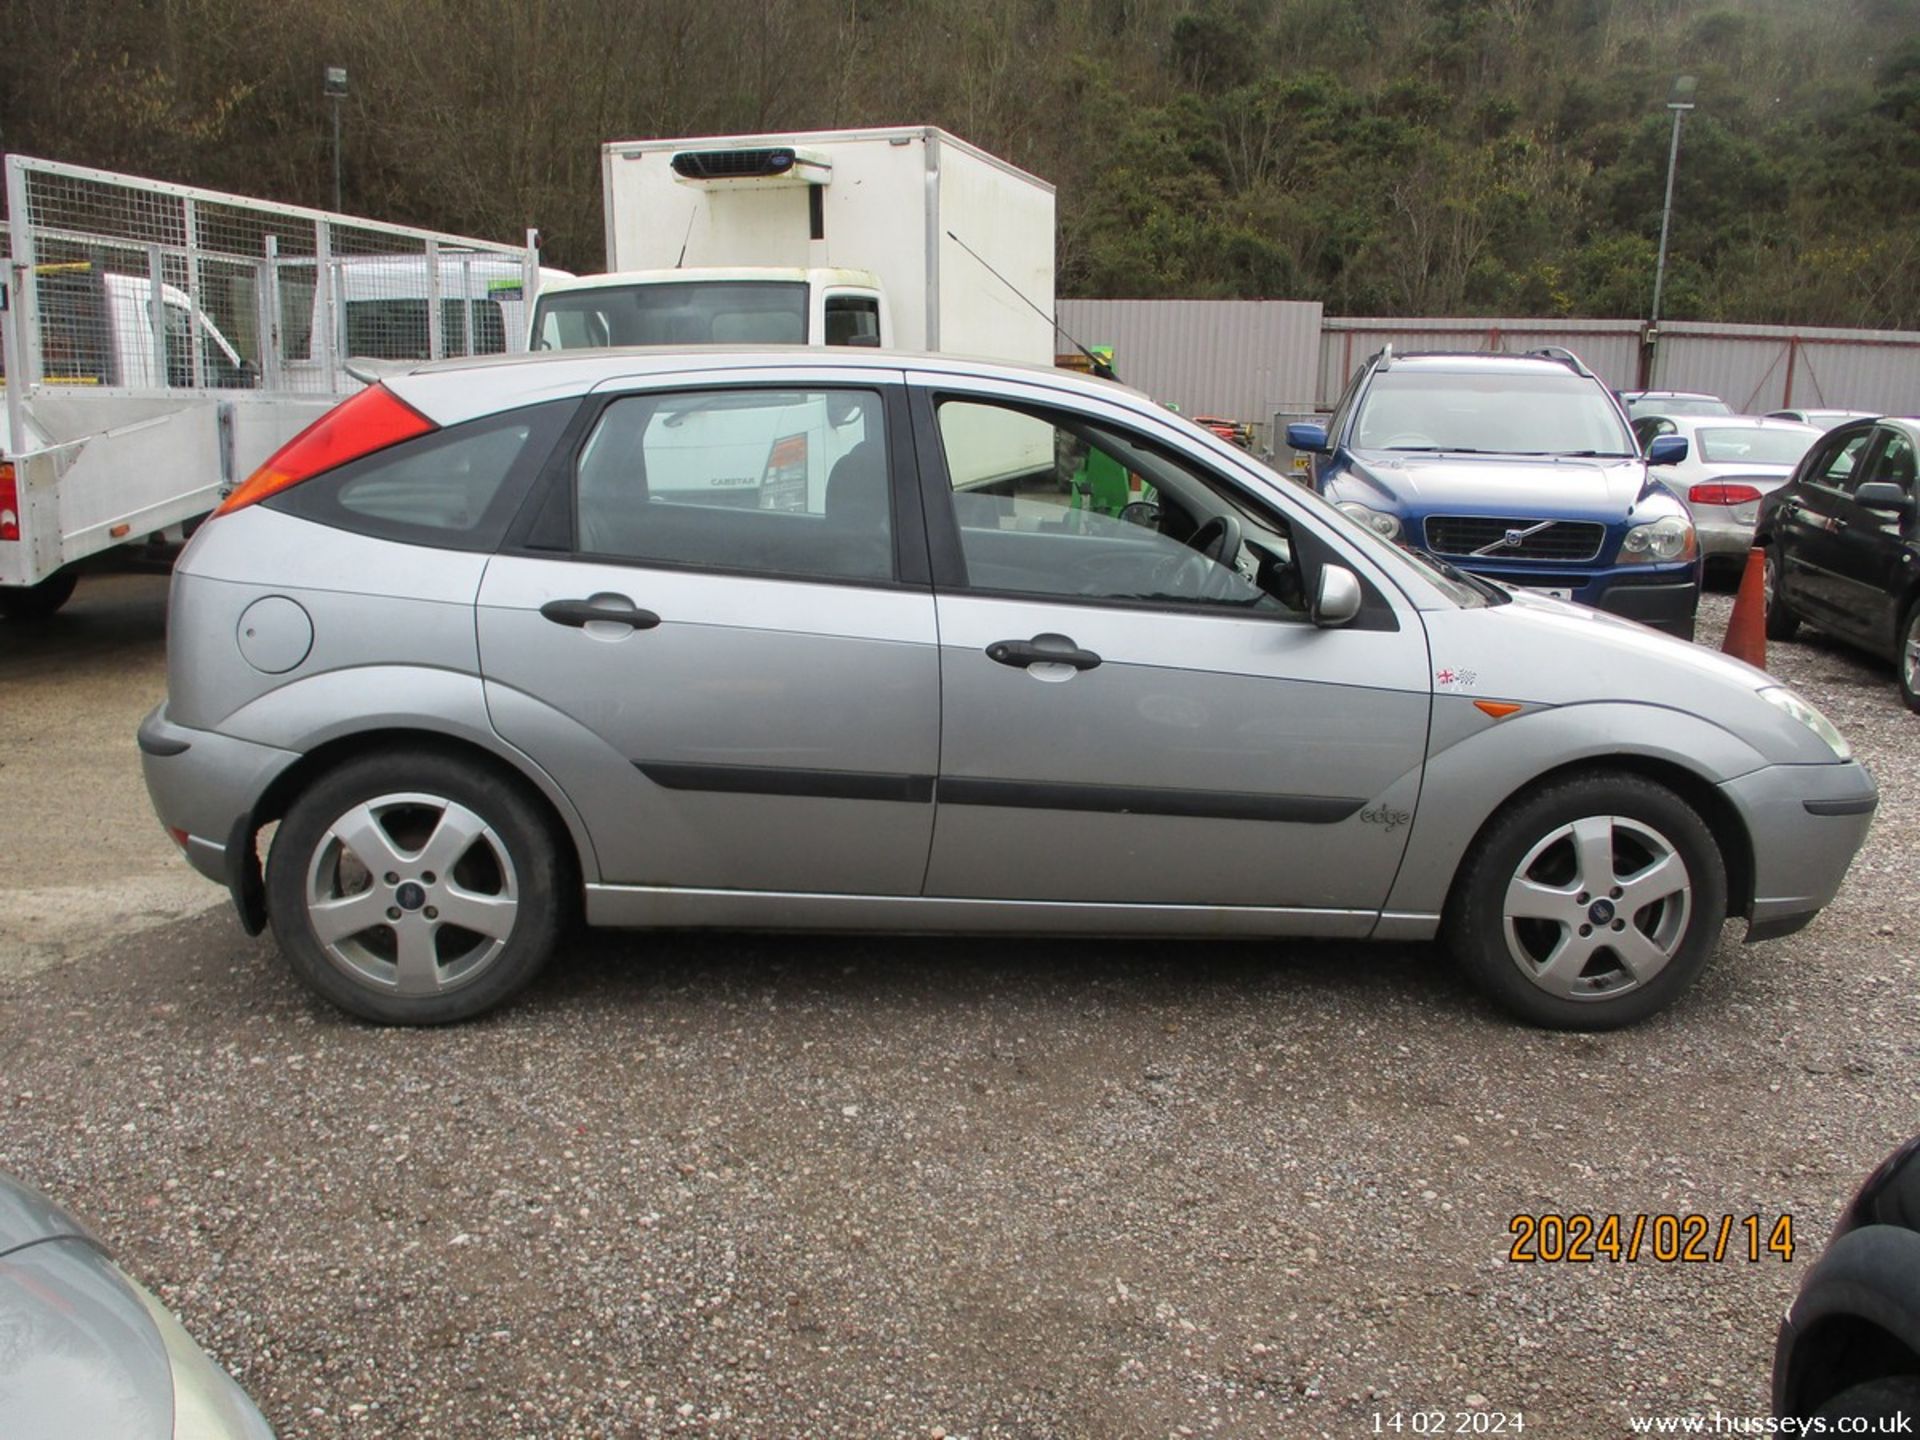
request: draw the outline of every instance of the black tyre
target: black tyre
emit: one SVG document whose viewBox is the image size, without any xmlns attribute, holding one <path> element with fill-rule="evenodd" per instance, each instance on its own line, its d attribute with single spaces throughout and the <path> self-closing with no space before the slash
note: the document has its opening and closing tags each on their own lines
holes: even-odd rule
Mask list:
<svg viewBox="0 0 1920 1440">
<path fill-rule="evenodd" d="M 78 577 L 77 570 L 61 570 L 32 586 L 20 587 L 0 587 L 0 617 L 10 621 L 23 622 L 43 620 L 52 616 L 70 599 L 76 588 Z"/>
<path fill-rule="evenodd" d="M 1812 1418 L 1833 1421 L 1841 1420 L 1892 1421 L 1896 1416 L 1914 1417 L 1920 1414 L 1920 1376 L 1907 1375 L 1886 1377 L 1856 1385 L 1831 1397 L 1815 1411 Z M 1889 1429 L 1882 1432 L 1859 1430 L 1853 1433 L 1895 1433 Z"/>
<path fill-rule="evenodd" d="M 270 920 L 276 938 L 295 975 L 319 995 L 352 1014 L 383 1023 L 426 1025 L 468 1020 L 503 1002 L 533 979 L 555 950 L 571 906 L 570 869 L 536 799 L 518 779 L 433 751 L 406 749 L 355 759 L 326 774 L 293 803 L 275 836 L 266 871 Z"/>
<path fill-rule="evenodd" d="M 1910 710 L 1920 713 L 1920 600 L 1916 600 L 1903 618 L 1896 664 L 1902 699 Z"/>
<path fill-rule="evenodd" d="M 1782 566 L 1778 549 L 1776 545 L 1766 550 L 1763 569 L 1764 627 L 1767 640 L 1790 641 L 1799 630 L 1800 620 L 1789 608 L 1781 589 Z"/>
<path fill-rule="evenodd" d="M 1724 863 L 1709 827 L 1679 795 L 1655 782 L 1624 772 L 1596 771 L 1549 783 L 1516 798 L 1494 817 L 1472 847 L 1456 881 L 1446 920 L 1446 940 L 1464 970 L 1494 1001 L 1521 1019 L 1551 1029 L 1603 1030 L 1635 1023 L 1663 1009 L 1689 986 L 1706 964 L 1721 933 L 1728 898 Z"/>
</svg>

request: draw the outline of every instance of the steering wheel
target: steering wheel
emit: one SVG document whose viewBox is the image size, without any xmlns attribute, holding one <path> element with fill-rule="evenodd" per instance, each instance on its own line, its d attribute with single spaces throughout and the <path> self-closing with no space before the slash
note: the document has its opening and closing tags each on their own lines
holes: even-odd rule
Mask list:
<svg viewBox="0 0 1920 1440">
<path fill-rule="evenodd" d="M 1242 546 L 1243 527 L 1239 517 L 1231 513 L 1221 513 L 1210 518 L 1201 524 L 1186 541 L 1187 545 L 1201 555 L 1219 564 L 1231 567 Z"/>
</svg>

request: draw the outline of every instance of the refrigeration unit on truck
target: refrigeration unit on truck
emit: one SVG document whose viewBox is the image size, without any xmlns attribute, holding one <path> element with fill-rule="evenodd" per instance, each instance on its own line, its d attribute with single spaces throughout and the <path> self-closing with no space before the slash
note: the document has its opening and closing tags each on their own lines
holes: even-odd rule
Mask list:
<svg viewBox="0 0 1920 1440">
<path fill-rule="evenodd" d="M 1055 357 L 1053 186 L 935 127 L 612 142 L 602 147 L 608 273 L 546 285 L 535 310 L 529 347 L 538 350 L 634 345 L 732 344 L 871 345 L 907 351 L 941 351 L 1050 365 Z M 997 447 L 993 468 L 1044 469 L 1053 463 L 1051 449 L 1027 442 Z M 991 481 L 984 458 L 967 483 Z"/>
<path fill-rule="evenodd" d="M 528 309 L 543 277 L 532 242 L 510 246 L 11 155 L 6 160 L 6 216 L 0 227 L 0 381 L 0 618 L 35 618 L 56 611 L 72 592 L 78 563 L 115 547 L 178 539 L 272 452 L 363 382 L 348 372 L 350 358 L 402 361 L 524 349 Z"/>
</svg>

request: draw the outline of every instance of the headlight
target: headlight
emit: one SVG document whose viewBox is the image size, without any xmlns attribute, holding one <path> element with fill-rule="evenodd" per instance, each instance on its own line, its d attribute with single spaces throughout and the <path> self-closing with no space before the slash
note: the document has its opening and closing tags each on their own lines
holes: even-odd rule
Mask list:
<svg viewBox="0 0 1920 1440">
<path fill-rule="evenodd" d="M 1396 540 L 1401 536 L 1402 528 L 1400 519 L 1391 513 L 1375 510 L 1357 502 L 1341 502 L 1336 507 L 1350 519 L 1388 540 Z"/>
<path fill-rule="evenodd" d="M 1852 757 L 1850 745 L 1826 717 L 1816 708 L 1792 691 L 1783 687 L 1765 687 L 1757 692 L 1760 697 L 1807 727 L 1829 746 L 1839 760 L 1846 760 Z"/>
<path fill-rule="evenodd" d="M 1619 563 L 1663 563 L 1691 559 L 1697 552 L 1697 541 L 1693 525 L 1686 518 L 1672 516 L 1631 528 L 1623 539 Z"/>
</svg>

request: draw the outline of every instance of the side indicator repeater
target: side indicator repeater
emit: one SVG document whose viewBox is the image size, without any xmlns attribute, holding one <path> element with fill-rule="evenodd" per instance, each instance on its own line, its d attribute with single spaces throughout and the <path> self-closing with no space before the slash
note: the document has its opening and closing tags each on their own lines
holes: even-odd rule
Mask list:
<svg viewBox="0 0 1920 1440">
<path fill-rule="evenodd" d="M 1503 719 L 1525 708 L 1520 704 L 1487 700 L 1475 700 L 1473 703 L 1476 708 L 1494 720 Z"/>
</svg>

